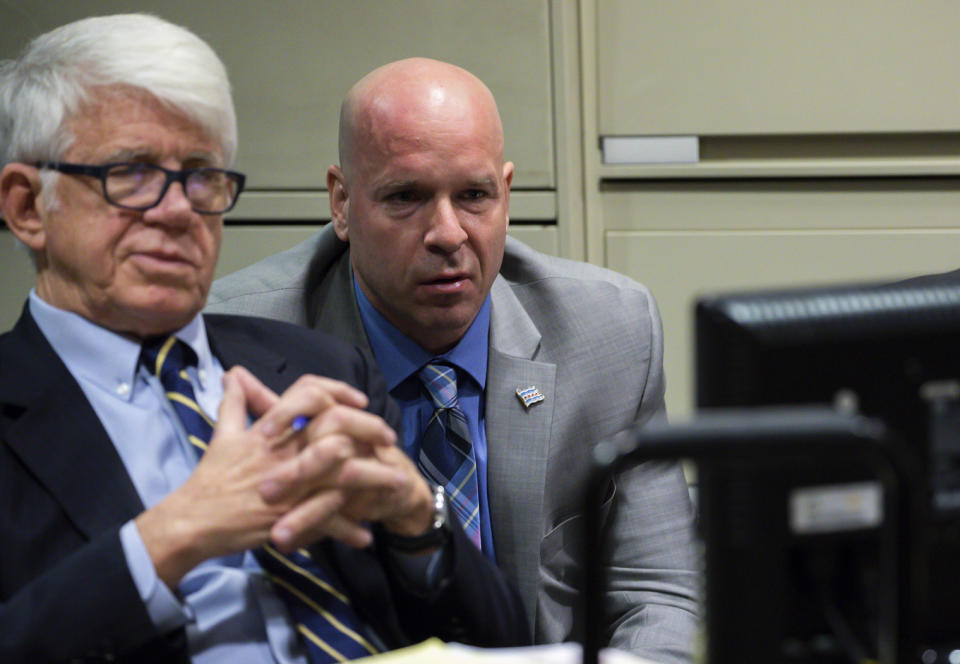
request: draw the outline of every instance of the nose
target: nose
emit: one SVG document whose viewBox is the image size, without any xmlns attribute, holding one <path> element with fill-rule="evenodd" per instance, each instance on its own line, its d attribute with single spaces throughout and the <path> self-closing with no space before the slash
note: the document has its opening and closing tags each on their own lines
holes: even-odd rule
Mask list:
<svg viewBox="0 0 960 664">
<path fill-rule="evenodd" d="M 158 204 L 144 212 L 144 220 L 151 223 L 161 223 L 171 225 L 185 225 L 189 224 L 193 216 L 192 206 L 185 193 L 183 186 L 180 182 L 171 182 Z"/>
<path fill-rule="evenodd" d="M 468 236 L 462 225 L 456 209 L 452 202 L 449 198 L 443 198 L 438 201 L 429 222 L 429 226 L 424 239 L 426 246 L 433 250 L 448 254 L 456 252 L 463 244 L 467 240 Z"/>
</svg>

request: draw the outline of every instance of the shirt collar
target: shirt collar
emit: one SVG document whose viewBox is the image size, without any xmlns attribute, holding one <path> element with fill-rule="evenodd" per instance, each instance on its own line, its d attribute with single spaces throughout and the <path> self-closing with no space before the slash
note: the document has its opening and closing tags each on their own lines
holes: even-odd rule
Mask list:
<svg viewBox="0 0 960 664">
<path fill-rule="evenodd" d="M 353 278 L 354 290 L 361 318 L 375 358 L 385 377 L 388 391 L 392 390 L 435 357 L 445 360 L 463 371 L 477 383 L 482 391 L 485 387 L 490 317 L 490 298 L 488 294 L 474 320 L 460 341 L 450 350 L 439 356 L 431 354 L 401 332 L 376 309 Z"/>
<path fill-rule="evenodd" d="M 128 401 L 132 398 L 134 381 L 138 367 L 141 346 L 139 342 L 100 326 L 75 313 L 54 307 L 40 298 L 32 289 L 29 296 L 30 313 L 53 348 L 74 376 L 85 380 L 99 388 Z M 174 334 L 197 354 L 198 362 L 197 371 L 201 384 L 214 364 L 201 314 L 197 314 L 189 323 Z"/>
</svg>

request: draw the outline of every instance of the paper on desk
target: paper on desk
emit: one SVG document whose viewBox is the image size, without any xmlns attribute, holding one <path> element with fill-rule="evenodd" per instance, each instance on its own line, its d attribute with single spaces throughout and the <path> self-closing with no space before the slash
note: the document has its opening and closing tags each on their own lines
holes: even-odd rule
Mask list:
<svg viewBox="0 0 960 664">
<path fill-rule="evenodd" d="M 579 643 L 565 643 L 516 648 L 484 649 L 453 643 L 448 644 L 434 638 L 416 645 L 355 661 L 382 664 L 482 664 L 487 662 L 499 664 L 579 664 L 582 660 L 582 650 Z M 601 664 L 655 664 L 649 660 L 638 657 L 626 652 L 613 649 L 603 649 L 600 653 L 599 660 Z"/>
</svg>

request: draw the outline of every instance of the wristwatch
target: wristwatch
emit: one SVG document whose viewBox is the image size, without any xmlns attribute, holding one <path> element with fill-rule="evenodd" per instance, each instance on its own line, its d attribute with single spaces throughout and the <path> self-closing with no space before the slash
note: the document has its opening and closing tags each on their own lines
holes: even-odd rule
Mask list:
<svg viewBox="0 0 960 664">
<path fill-rule="evenodd" d="M 429 549 L 443 547 L 449 539 L 450 535 L 447 513 L 446 494 L 443 485 L 437 485 L 434 489 L 434 514 L 431 528 L 426 533 L 415 536 L 403 536 L 394 534 L 384 530 L 383 535 L 388 546 L 397 551 L 407 553 L 416 553 Z"/>
</svg>

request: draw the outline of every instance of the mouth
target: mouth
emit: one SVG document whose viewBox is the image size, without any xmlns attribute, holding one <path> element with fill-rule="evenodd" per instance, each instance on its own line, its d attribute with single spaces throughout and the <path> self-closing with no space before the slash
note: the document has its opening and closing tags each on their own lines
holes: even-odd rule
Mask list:
<svg viewBox="0 0 960 664">
<path fill-rule="evenodd" d="M 150 265 L 172 267 L 177 266 L 194 267 L 194 262 L 190 260 L 181 252 L 158 249 L 153 250 L 132 252 L 132 257 L 140 261 Z"/>
<path fill-rule="evenodd" d="M 470 285 L 470 276 L 464 273 L 458 273 L 449 275 L 439 275 L 422 281 L 421 286 L 429 292 L 440 294 L 455 294 L 463 291 Z"/>
</svg>

